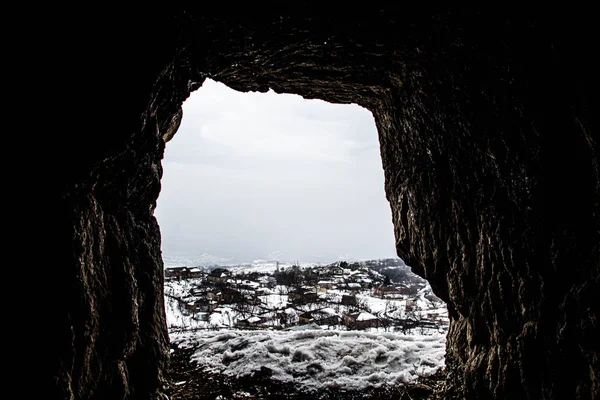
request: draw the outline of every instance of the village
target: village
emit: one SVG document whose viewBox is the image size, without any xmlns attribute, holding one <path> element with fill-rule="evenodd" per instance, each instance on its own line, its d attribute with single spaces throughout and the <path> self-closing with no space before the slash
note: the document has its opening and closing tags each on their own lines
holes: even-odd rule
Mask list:
<svg viewBox="0 0 600 400">
<path fill-rule="evenodd" d="M 407 333 L 416 329 L 446 332 L 449 322 L 445 304 L 433 294 L 426 281 L 413 274 L 401 260 L 388 259 L 349 263 L 344 261 L 322 266 L 272 263 L 263 268 L 217 267 L 210 269 L 198 267 L 169 267 L 165 269 L 165 302 L 170 333 L 205 329 L 276 330 L 332 329 L 339 330 L 363 330 Z"/>
</svg>

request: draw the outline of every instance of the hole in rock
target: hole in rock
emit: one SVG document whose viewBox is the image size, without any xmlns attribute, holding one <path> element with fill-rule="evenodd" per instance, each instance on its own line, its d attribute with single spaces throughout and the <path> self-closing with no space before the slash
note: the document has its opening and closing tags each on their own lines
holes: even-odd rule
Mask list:
<svg viewBox="0 0 600 400">
<path fill-rule="evenodd" d="M 156 215 L 161 227 L 163 259 L 165 266 L 165 303 L 175 369 L 173 390 L 183 393 L 195 387 L 205 391 L 261 392 L 303 393 L 316 390 L 380 390 L 436 372 L 444 363 L 447 315 L 444 303 L 433 295 L 428 284 L 416 275 L 396 256 L 390 210 L 386 197 L 376 127 L 370 112 L 356 105 L 342 105 L 273 93 L 240 93 L 210 79 L 184 103 L 184 117 L 179 131 L 166 146 L 162 184 Z M 198 362 L 199 369 L 183 366 L 190 358 Z"/>
</svg>

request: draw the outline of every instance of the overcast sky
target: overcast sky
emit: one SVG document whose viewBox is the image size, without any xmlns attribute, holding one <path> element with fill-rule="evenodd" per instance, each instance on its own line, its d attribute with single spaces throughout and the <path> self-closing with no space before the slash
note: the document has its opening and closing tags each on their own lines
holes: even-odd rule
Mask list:
<svg viewBox="0 0 600 400">
<path fill-rule="evenodd" d="M 317 100 L 306 100 L 299 96 L 269 93 L 241 93 L 208 79 L 183 105 L 184 112 L 181 127 L 166 147 L 162 188 L 155 214 L 162 230 L 162 248 L 164 257 L 207 258 L 227 259 L 233 262 L 250 262 L 257 259 L 277 259 L 281 261 L 329 262 L 341 259 L 366 259 L 396 257 L 390 208 L 384 193 L 384 180 L 376 128 L 370 112 L 356 105 L 336 105 Z"/>
</svg>

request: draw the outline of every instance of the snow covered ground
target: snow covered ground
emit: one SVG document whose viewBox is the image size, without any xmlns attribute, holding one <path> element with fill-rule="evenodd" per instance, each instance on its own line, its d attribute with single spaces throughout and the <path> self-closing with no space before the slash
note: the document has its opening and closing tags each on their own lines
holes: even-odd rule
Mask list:
<svg viewBox="0 0 600 400">
<path fill-rule="evenodd" d="M 335 331 L 321 329 L 315 326 L 311 330 L 304 326 L 302 330 L 274 331 L 258 331 L 226 330 L 171 333 L 171 342 L 181 347 L 197 347 L 193 358 L 203 370 L 239 377 L 249 375 L 263 367 L 271 369 L 273 379 L 303 385 L 309 390 L 315 390 L 321 387 L 359 389 L 369 386 L 391 385 L 410 382 L 419 376 L 431 374 L 444 365 L 445 343 L 445 334 L 430 329 L 427 334 L 416 334 L 406 335 L 394 333 L 358 331 Z"/>
</svg>

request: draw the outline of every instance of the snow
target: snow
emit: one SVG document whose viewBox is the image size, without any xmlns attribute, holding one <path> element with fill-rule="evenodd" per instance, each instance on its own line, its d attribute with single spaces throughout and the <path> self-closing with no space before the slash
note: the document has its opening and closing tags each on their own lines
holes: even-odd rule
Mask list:
<svg viewBox="0 0 600 400">
<path fill-rule="evenodd" d="M 357 317 L 356 320 L 359 321 L 364 321 L 377 319 L 378 318 L 369 313 L 365 312 L 361 312 Z"/>
<path fill-rule="evenodd" d="M 326 387 L 338 387 L 359 390 L 367 386 L 391 385 L 411 381 L 420 375 L 428 375 L 444 365 L 445 335 L 448 323 L 446 306 L 430 299 L 431 289 L 425 285 L 419 285 L 418 294 L 403 299 L 374 297 L 372 289 L 358 288 L 359 284 L 335 278 L 341 282 L 338 287 L 318 293 L 319 302 L 300 304 L 290 302 L 288 294 L 293 288 L 276 284 L 273 277 L 258 277 L 258 283 L 236 274 L 250 272 L 246 267 L 227 267 L 231 285 L 249 296 L 257 293 L 262 304 L 246 308 L 210 301 L 218 307 L 211 312 L 196 312 L 186 309 L 185 304 L 194 304 L 198 300 L 212 298 L 205 291 L 212 286 L 202 278 L 168 280 L 165 285 L 165 303 L 170 340 L 175 344 L 196 348 L 194 359 L 199 362 L 201 370 L 223 373 L 234 377 L 249 375 L 264 366 L 272 370 L 274 379 L 301 385 L 311 390 Z M 387 317 L 397 319 L 425 317 L 440 324 L 440 329 L 420 328 L 404 331 L 394 326 L 371 327 L 360 331 L 349 331 L 345 325 L 320 326 L 313 323 L 289 327 L 299 322 L 299 314 L 315 312 L 319 319 L 334 315 L 343 316 L 359 311 L 355 308 L 341 304 L 342 295 L 355 294 L 361 308 L 356 320 L 365 321 Z M 277 263 L 270 261 L 253 263 L 252 269 L 257 272 L 274 272 Z M 366 273 L 346 270 L 345 277 L 354 276 L 350 280 L 371 281 Z M 252 331 L 234 329 L 238 321 L 262 324 Z M 319 283 L 333 285 L 332 277 L 321 276 Z M 280 262 L 278 267 L 286 269 L 291 266 Z M 310 292 L 316 290 L 316 286 L 310 286 Z M 357 290 L 348 290 L 357 284 Z"/>
<path fill-rule="evenodd" d="M 339 331 L 323 330 L 314 325 L 283 331 L 249 331 L 235 330 L 205 331 L 194 333 L 171 333 L 171 341 L 182 347 L 193 346 L 197 348 L 192 358 L 202 369 L 235 377 L 247 376 L 265 366 L 273 371 L 272 378 L 285 382 L 293 382 L 304 386 L 309 390 L 315 390 L 321 387 L 340 387 L 359 390 L 367 386 L 393 385 L 402 382 L 414 381 L 418 376 L 431 374 L 444 365 L 445 343 L 445 334 L 434 332 L 428 335 L 405 335 L 394 333 L 358 331 Z"/>
<path fill-rule="evenodd" d="M 325 314 L 335 315 L 339 314 L 332 308 L 330 307 L 326 308 L 325 308 L 318 310 Z"/>
<path fill-rule="evenodd" d="M 257 288 L 261 304 L 253 310 L 240 312 L 237 308 L 219 307 L 211 313 L 199 312 L 191 312 L 185 309 L 184 305 L 194 303 L 199 300 L 206 299 L 208 294 L 198 288 L 206 284 L 200 277 L 191 279 L 171 280 L 165 283 L 165 302 L 168 326 L 173 330 L 178 331 L 189 329 L 212 329 L 233 327 L 237 322 L 262 313 L 258 310 L 282 311 L 288 309 L 285 313 L 289 315 L 286 324 L 297 323 L 299 314 L 320 308 L 326 304 L 330 308 L 332 303 L 341 303 L 342 296 L 350 292 L 343 289 L 330 289 L 325 293 L 317 293 L 321 304 L 295 305 L 296 311 L 289 310 L 291 304 L 288 295 L 289 287 L 278 285 L 272 288 L 262 287 Z M 363 290 L 355 295 L 360 304 L 364 304 L 365 308 L 361 311 L 368 312 L 378 318 L 384 318 L 388 317 L 398 319 L 420 317 L 436 321 L 444 327 L 448 325 L 447 311 L 445 306 L 440 307 L 441 303 L 433 303 L 425 297 L 432 293 L 428 287 L 423 287 L 413 300 L 372 297 L 370 290 Z M 346 305 L 335 306 L 338 315 L 351 312 Z M 257 285 L 255 281 L 234 279 L 234 283 Z M 408 301 L 413 302 L 413 310 L 408 313 L 406 309 Z M 248 296 L 255 294 L 251 291 L 247 291 Z M 340 329 L 340 327 L 331 326 L 332 329 Z M 396 331 L 394 327 L 390 327 L 390 331 Z M 215 304 L 214 298 L 210 303 Z M 245 289 L 240 292 L 246 293 Z"/>
</svg>

